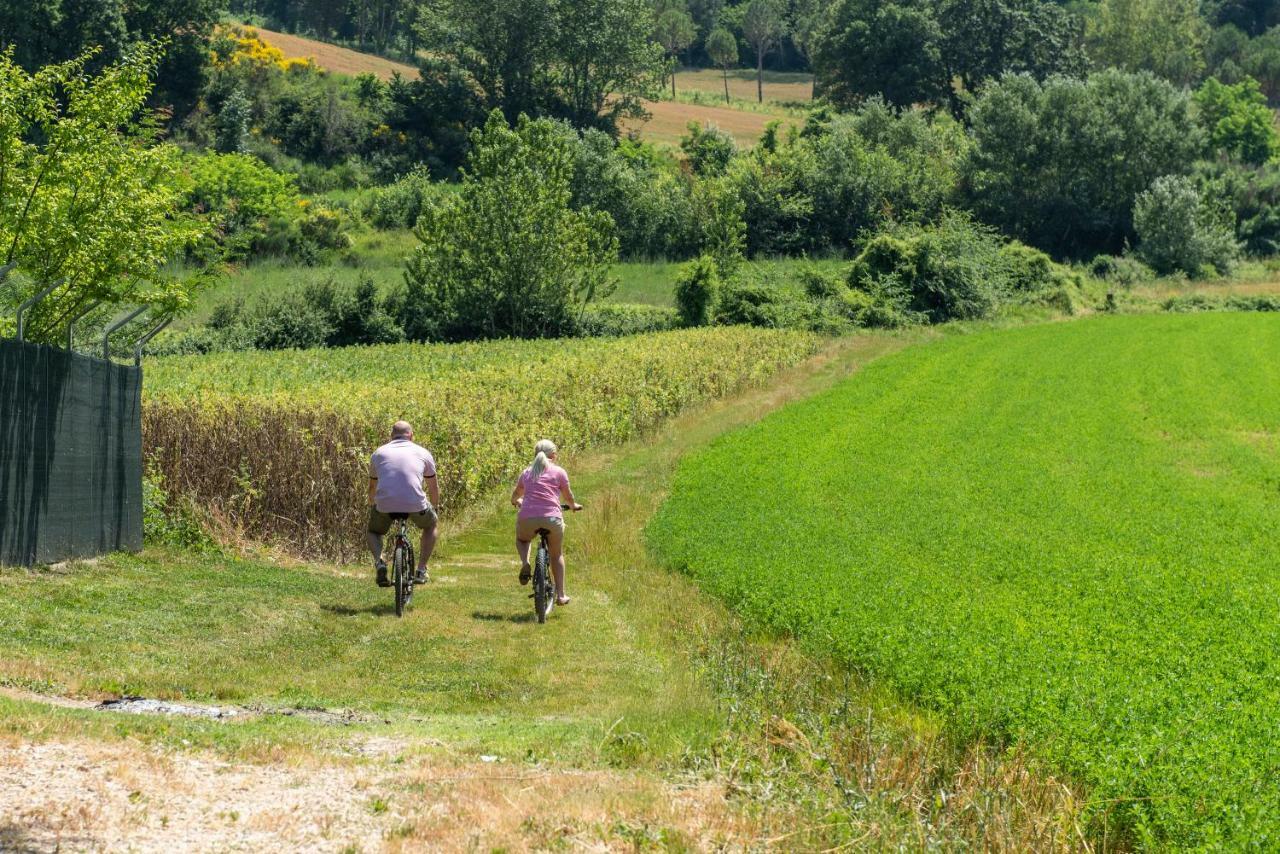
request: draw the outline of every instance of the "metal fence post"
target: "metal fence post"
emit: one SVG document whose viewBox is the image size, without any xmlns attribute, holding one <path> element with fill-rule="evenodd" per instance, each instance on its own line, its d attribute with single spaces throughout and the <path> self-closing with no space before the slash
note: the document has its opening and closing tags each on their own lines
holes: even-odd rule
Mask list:
<svg viewBox="0 0 1280 854">
<path fill-rule="evenodd" d="M 148 310 L 149 306 L 142 306 L 127 316 L 108 327 L 103 336 L 102 343 L 102 358 L 108 362 L 110 359 L 110 338 L 113 334 L 126 325 L 136 319 Z"/>
<path fill-rule="evenodd" d="M 75 324 L 103 304 L 101 301 L 95 301 L 76 315 L 68 322 L 67 335 L 67 351 L 73 351 L 73 337 Z"/>
<path fill-rule="evenodd" d="M 172 323 L 173 317 L 169 315 L 155 327 L 140 338 L 135 347 L 135 365 L 140 367 L 144 348 L 152 339 L 166 328 Z"/>
<path fill-rule="evenodd" d="M 17 339 L 20 343 L 25 340 L 25 316 L 29 310 L 63 284 L 66 280 L 60 279 L 38 294 L 25 301 L 19 306 L 17 314 L 17 326 L 16 335 Z"/>
</svg>

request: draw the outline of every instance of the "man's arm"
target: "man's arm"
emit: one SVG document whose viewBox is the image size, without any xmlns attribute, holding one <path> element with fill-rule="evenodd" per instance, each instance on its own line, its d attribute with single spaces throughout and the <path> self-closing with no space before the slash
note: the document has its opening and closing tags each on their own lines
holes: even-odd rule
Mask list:
<svg viewBox="0 0 1280 854">
<path fill-rule="evenodd" d="M 375 505 L 376 491 L 378 482 L 377 478 L 371 477 L 370 476 L 368 488 L 368 502 L 371 507 Z"/>
<path fill-rule="evenodd" d="M 440 503 L 440 493 L 438 479 L 437 475 L 429 475 L 423 480 L 429 497 L 430 502 L 433 508 L 438 508 Z"/>
</svg>

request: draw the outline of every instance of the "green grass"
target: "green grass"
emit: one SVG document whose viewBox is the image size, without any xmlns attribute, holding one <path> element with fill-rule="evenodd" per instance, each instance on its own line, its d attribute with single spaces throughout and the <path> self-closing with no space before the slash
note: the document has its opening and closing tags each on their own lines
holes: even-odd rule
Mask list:
<svg viewBox="0 0 1280 854">
<path fill-rule="evenodd" d="M 667 558 L 761 625 L 796 635 L 942 715 L 957 738 L 1012 740 L 1091 789 L 1091 814 L 1142 846 L 1275 846 L 1280 837 L 1280 744 L 1274 727 L 1280 694 L 1280 558 L 1275 546 L 1280 515 L 1280 322 L 1267 315 L 1105 318 L 949 338 L 882 361 L 826 394 L 783 411 L 686 460 L 649 536 Z"/>
<path fill-rule="evenodd" d="M 367 276 L 385 291 L 402 285 L 405 260 L 418 243 L 410 231 L 359 231 L 350 262 L 339 259 L 314 267 L 283 260 L 258 261 L 233 270 L 199 296 L 195 311 L 179 322 L 179 328 L 205 321 L 215 306 L 239 298 L 251 301 L 258 296 L 296 291 L 310 284 L 329 281 L 352 287 Z M 674 305 L 674 286 L 683 262 L 655 261 L 620 262 L 614 269 L 619 286 L 608 302 L 668 307 Z M 748 262 L 746 269 L 783 276 L 802 262 L 791 258 Z M 836 264 L 830 261 L 818 261 L 819 265 Z"/>
</svg>

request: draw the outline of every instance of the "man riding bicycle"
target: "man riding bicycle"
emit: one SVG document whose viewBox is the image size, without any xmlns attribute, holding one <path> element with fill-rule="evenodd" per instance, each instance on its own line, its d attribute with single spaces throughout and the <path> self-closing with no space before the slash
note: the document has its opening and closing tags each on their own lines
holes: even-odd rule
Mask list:
<svg viewBox="0 0 1280 854">
<path fill-rule="evenodd" d="M 390 441 L 373 453 L 370 461 L 368 498 L 369 502 L 368 544 L 375 562 L 376 582 L 379 587 L 391 587 L 383 554 L 383 538 L 391 529 L 393 515 L 406 515 L 413 525 L 421 531 L 421 540 L 414 584 L 427 583 L 427 564 L 436 543 L 438 518 L 435 508 L 439 505 L 439 486 L 434 458 L 429 451 L 413 442 L 413 428 L 408 422 L 398 421 L 393 426 Z"/>
</svg>

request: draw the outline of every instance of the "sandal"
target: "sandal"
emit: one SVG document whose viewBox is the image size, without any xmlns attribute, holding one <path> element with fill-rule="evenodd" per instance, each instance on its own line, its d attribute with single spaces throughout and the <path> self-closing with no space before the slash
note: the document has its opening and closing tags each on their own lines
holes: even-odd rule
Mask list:
<svg viewBox="0 0 1280 854">
<path fill-rule="evenodd" d="M 571 598 L 567 596 L 561 596 L 556 598 L 556 604 L 561 607 L 566 606 L 571 602 Z"/>
<path fill-rule="evenodd" d="M 532 571 L 530 565 L 527 563 L 523 563 L 519 578 L 519 582 L 522 586 L 528 584 L 532 577 Z"/>
</svg>

